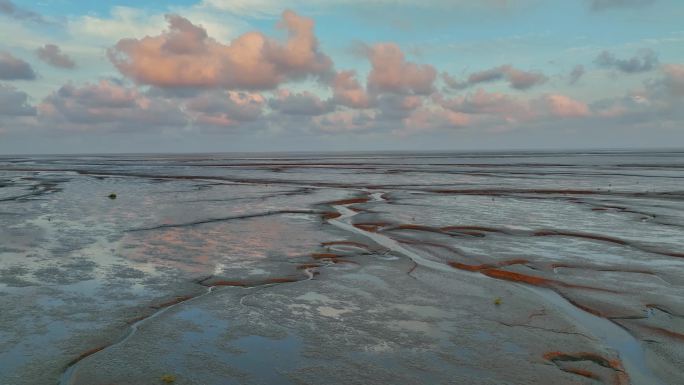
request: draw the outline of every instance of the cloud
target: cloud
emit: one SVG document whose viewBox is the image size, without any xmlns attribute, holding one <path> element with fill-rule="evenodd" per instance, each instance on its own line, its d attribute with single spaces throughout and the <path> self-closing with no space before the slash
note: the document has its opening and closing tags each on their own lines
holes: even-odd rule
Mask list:
<svg viewBox="0 0 684 385">
<path fill-rule="evenodd" d="M 599 11 L 616 8 L 622 8 L 635 7 L 649 5 L 655 2 L 655 0 L 590 0 L 589 3 L 592 10 Z"/>
<path fill-rule="evenodd" d="M 441 75 L 442 79 L 448 88 L 455 89 L 460 89 L 467 88 L 468 86 L 467 82 L 461 82 L 459 81 L 448 73 L 446 72 L 442 72 Z"/>
<path fill-rule="evenodd" d="M 0 84 L 0 116 L 31 116 L 36 115 L 36 108 L 30 105 L 28 95 L 24 92 L 20 91 L 13 87 L 8 85 Z"/>
<path fill-rule="evenodd" d="M 200 126 L 206 125 L 213 126 L 236 126 L 242 123 L 256 121 L 262 118 L 265 99 L 262 95 L 256 93 L 229 91 L 225 92 L 209 91 L 188 100 L 184 105 L 184 109 L 194 124 Z"/>
<path fill-rule="evenodd" d="M 565 118 L 576 118 L 589 116 L 591 113 L 588 106 L 583 102 L 576 100 L 564 95 L 558 94 L 545 94 L 536 102 L 549 114 L 554 117 Z"/>
<path fill-rule="evenodd" d="M 525 90 L 530 88 L 536 85 L 546 82 L 548 78 L 544 75 L 540 73 L 534 72 L 528 72 L 515 69 L 511 67 L 506 72 L 506 77 L 509 83 L 510 87 L 519 90 Z"/>
<path fill-rule="evenodd" d="M 409 95 L 385 94 L 378 98 L 377 103 L 379 112 L 378 119 L 393 121 L 404 119 L 408 117 L 413 111 L 424 105 L 424 98 L 419 95 Z"/>
<path fill-rule="evenodd" d="M 684 97 L 684 64 L 667 64 L 662 67 L 663 77 L 662 86 L 666 88 L 667 92 L 675 97 Z"/>
<path fill-rule="evenodd" d="M 436 98 L 436 102 L 446 109 L 471 115 L 489 115 L 508 122 L 514 122 L 527 120 L 531 119 L 534 114 L 527 101 L 508 95 L 502 93 L 492 92 L 487 92 L 483 89 L 479 89 L 472 93 L 450 99 Z"/>
<path fill-rule="evenodd" d="M 32 80 L 36 78 L 36 75 L 30 64 L 14 56 L 7 52 L 0 52 L 0 80 Z"/>
<path fill-rule="evenodd" d="M 495 92 L 487 92 L 481 88 L 473 93 L 449 99 L 444 98 L 440 96 L 435 99 L 436 103 L 449 110 L 473 116 L 480 116 L 480 120 L 505 122 L 512 125 L 527 122 L 557 118 L 565 119 L 570 118 L 586 117 L 591 115 L 590 109 L 585 103 L 560 94 L 545 94 L 535 98 L 527 99 Z"/>
<path fill-rule="evenodd" d="M 466 81 L 460 82 L 455 79 L 448 74 L 443 74 L 442 77 L 449 88 L 456 89 L 464 89 L 478 84 L 506 80 L 511 88 L 519 90 L 526 90 L 540 84 L 545 83 L 548 79 L 544 74 L 537 72 L 525 71 L 517 69 L 510 65 L 503 65 L 497 67 L 473 73 L 469 75 Z"/>
<path fill-rule="evenodd" d="M 572 70 L 569 74 L 568 81 L 569 84 L 576 84 L 579 80 L 585 73 L 585 69 L 583 65 L 577 64 Z"/>
<path fill-rule="evenodd" d="M 126 87 L 113 81 L 104 80 L 97 83 L 88 83 L 79 87 L 69 84 L 63 86 L 47 97 L 39 106 L 40 118 L 47 124 L 58 124 L 66 128 L 87 129 L 104 129 L 126 131 L 148 130 L 154 128 L 159 128 L 183 126 L 187 123 L 187 119 L 178 107 L 177 103 L 158 98 L 151 98 L 143 94 L 138 89 Z"/>
<path fill-rule="evenodd" d="M 660 76 L 654 80 L 644 81 L 644 87 L 627 92 L 624 96 L 604 99 L 593 103 L 591 107 L 604 124 L 609 123 L 641 127 L 648 130 L 660 127 L 667 127 L 677 130 L 681 129 L 684 118 L 684 64 L 666 64 L 661 67 L 659 72 Z"/>
<path fill-rule="evenodd" d="M 288 31 L 288 38 L 284 43 L 271 39 L 259 32 L 250 32 L 242 35 L 227 44 L 223 44 L 208 36 L 205 29 L 178 15 L 166 15 L 169 28 L 160 35 L 138 39 L 122 39 L 109 52 L 109 58 L 121 73 L 140 84 L 153 85 L 159 87 L 220 87 L 230 89 L 259 90 L 273 89 L 283 82 L 313 76 L 323 77 L 330 73 L 333 61 L 318 49 L 318 42 L 313 32 L 314 22 L 291 11 L 284 11 L 278 27 Z"/>
<path fill-rule="evenodd" d="M 332 106 L 328 103 L 322 100 L 316 95 L 310 92 L 306 91 L 299 93 L 292 93 L 287 90 L 280 90 L 276 93 L 276 97 L 269 100 L 269 105 L 272 109 L 287 115 L 300 115 L 311 116 L 320 115 L 331 111 Z"/>
<path fill-rule="evenodd" d="M 39 58 L 54 67 L 68 69 L 72 69 L 76 67 L 75 62 L 67 55 L 62 52 L 59 46 L 52 44 L 46 44 L 46 45 L 37 49 L 36 52 Z"/>
<path fill-rule="evenodd" d="M 408 135 L 428 131 L 444 129 L 462 128 L 468 126 L 471 122 L 471 118 L 466 114 L 445 109 L 434 106 L 416 109 L 408 117 L 403 120 L 403 127 L 399 129 L 395 129 L 394 132 L 400 135 Z"/>
<path fill-rule="evenodd" d="M 397 44 L 391 43 L 381 43 L 371 46 L 367 46 L 363 47 L 365 53 L 371 62 L 372 68 L 367 81 L 369 90 L 378 93 L 387 93 L 408 94 L 427 95 L 434 91 L 434 82 L 436 78 L 437 71 L 431 65 L 423 64 L 418 64 L 406 61 L 403 53 Z"/>
<path fill-rule="evenodd" d="M 356 78 L 356 74 L 355 71 L 340 71 L 334 77 L 331 86 L 333 90 L 333 102 L 336 104 L 358 109 L 369 108 L 371 105 L 371 98 Z"/>
<path fill-rule="evenodd" d="M 658 63 L 658 59 L 656 53 L 649 49 L 640 50 L 634 57 L 627 59 L 617 59 L 614 54 L 606 50 L 602 51 L 595 60 L 595 63 L 601 67 L 608 68 L 614 68 L 626 73 L 636 73 L 649 71 L 655 68 Z"/>
<path fill-rule="evenodd" d="M 25 20 L 34 22 L 43 23 L 45 22 L 44 18 L 39 14 L 16 6 L 12 1 L 8 0 L 0 0 L 0 13 L 13 18 L 21 20 Z"/>
</svg>

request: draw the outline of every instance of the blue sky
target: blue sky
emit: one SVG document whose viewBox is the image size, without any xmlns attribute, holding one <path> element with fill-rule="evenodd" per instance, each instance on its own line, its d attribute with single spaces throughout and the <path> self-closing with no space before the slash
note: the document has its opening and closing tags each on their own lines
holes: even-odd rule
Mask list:
<svg viewBox="0 0 684 385">
<path fill-rule="evenodd" d="M 673 147 L 684 143 L 684 2 L 673 0 L 587 0 L 565 1 L 517 0 L 458 1 L 307 0 L 101 1 L 97 2 L 0 0 L 0 77 L 0 153 L 68 152 L 233 151 L 393 149 L 438 150 Z M 246 37 L 253 36 L 266 45 L 258 54 L 245 48 Z M 253 53 L 249 67 L 238 62 Z M 179 15 L 175 25 L 165 16 Z"/>
</svg>

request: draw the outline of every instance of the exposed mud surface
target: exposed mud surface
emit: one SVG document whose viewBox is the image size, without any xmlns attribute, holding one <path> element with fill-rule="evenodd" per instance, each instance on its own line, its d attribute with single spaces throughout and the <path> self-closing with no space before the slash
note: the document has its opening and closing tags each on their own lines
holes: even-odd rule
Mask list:
<svg viewBox="0 0 684 385">
<path fill-rule="evenodd" d="M 362 154 L 263 156 L 0 157 L 0 384 L 102 385 L 162 383 L 163 375 L 173 375 L 177 384 L 505 384 L 682 384 L 684 373 L 684 153 L 603 153 L 599 154 Z"/>
</svg>

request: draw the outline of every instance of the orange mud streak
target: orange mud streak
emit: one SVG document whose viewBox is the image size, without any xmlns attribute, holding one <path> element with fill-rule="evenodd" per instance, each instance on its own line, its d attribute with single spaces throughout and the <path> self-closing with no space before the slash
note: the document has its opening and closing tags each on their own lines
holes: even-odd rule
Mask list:
<svg viewBox="0 0 684 385">
<path fill-rule="evenodd" d="M 554 351 L 552 352 L 548 352 L 543 355 L 544 359 L 549 360 L 561 368 L 559 369 L 586 377 L 589 377 L 582 373 L 591 373 L 580 369 L 566 369 L 560 366 L 558 362 L 569 362 L 590 361 L 603 367 L 611 369 L 615 372 L 615 376 L 613 382 L 614 385 L 630 385 L 629 378 L 625 371 L 621 361 L 617 359 L 613 360 L 609 360 L 597 354 L 588 352 L 568 353 Z"/>
</svg>

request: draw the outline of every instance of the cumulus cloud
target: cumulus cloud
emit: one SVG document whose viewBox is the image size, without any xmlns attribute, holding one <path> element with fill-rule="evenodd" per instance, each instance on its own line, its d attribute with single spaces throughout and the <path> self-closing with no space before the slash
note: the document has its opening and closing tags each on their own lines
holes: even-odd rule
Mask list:
<svg viewBox="0 0 684 385">
<path fill-rule="evenodd" d="M 600 53 L 595 60 L 595 63 L 600 66 L 606 68 L 613 68 L 626 73 L 636 73 L 649 71 L 655 68 L 658 63 L 658 59 L 656 53 L 649 49 L 640 50 L 634 57 L 627 59 L 619 59 L 612 53 L 606 50 Z"/>
<path fill-rule="evenodd" d="M 510 124 L 548 119 L 549 117 L 558 118 L 571 118 L 586 117 L 592 114 L 590 109 L 585 103 L 561 94 L 545 94 L 535 98 L 527 99 L 495 92 L 489 92 L 479 89 L 473 93 L 448 99 L 441 97 L 436 97 L 436 103 L 449 110 L 483 118 L 490 121 L 497 120 Z"/>
<path fill-rule="evenodd" d="M 36 109 L 34 106 L 30 105 L 28 95 L 24 92 L 20 91 L 13 87 L 8 85 L 0 84 L 0 116 L 31 116 L 36 115 Z"/>
<path fill-rule="evenodd" d="M 242 35 L 227 44 L 223 44 L 208 36 L 205 29 L 178 15 L 167 15 L 169 28 L 160 35 L 135 39 L 122 39 L 109 52 L 109 58 L 122 74 L 139 83 L 161 87 L 220 87 L 232 89 L 260 90 L 273 89 L 283 82 L 313 76 L 325 76 L 332 70 L 332 62 L 328 56 L 320 52 L 317 39 L 313 33 L 314 21 L 286 10 L 277 26 L 287 31 L 288 37 L 284 43 L 267 37 L 259 32 L 250 32 Z"/>
<path fill-rule="evenodd" d="M 7 52 L 0 52 L 0 80 L 32 80 L 36 78 L 36 75 L 30 64 L 23 60 L 15 57 Z"/>
<path fill-rule="evenodd" d="M 371 105 L 371 99 L 369 95 L 356 78 L 356 74 L 355 71 L 341 71 L 335 75 L 332 82 L 333 96 L 333 102 L 336 104 L 358 109 L 369 108 Z"/>
<path fill-rule="evenodd" d="M 370 130 L 377 129 L 377 125 L 375 119 L 376 114 L 371 111 L 345 110 L 341 111 L 337 111 L 327 114 L 314 117 L 312 120 L 313 125 L 321 132 L 333 134 L 338 133 L 370 131 Z"/>
<path fill-rule="evenodd" d="M 478 84 L 506 80 L 511 88 L 519 90 L 526 90 L 540 84 L 545 83 L 548 79 L 545 75 L 539 72 L 525 71 L 517 69 L 510 65 L 503 65 L 497 67 L 473 73 L 468 76 L 467 80 L 460 82 L 447 74 L 443 74 L 443 78 L 448 87 L 455 89 L 461 89 L 470 87 Z"/>
<path fill-rule="evenodd" d="M 578 82 L 581 77 L 585 74 L 585 69 L 583 65 L 578 64 L 573 68 L 569 74 L 568 79 L 569 84 L 574 84 Z"/>
<path fill-rule="evenodd" d="M 39 14 L 32 11 L 21 8 L 16 6 L 12 1 L 8 0 L 0 0 L 0 13 L 5 15 L 16 19 L 42 23 L 45 22 L 44 18 Z"/>
<path fill-rule="evenodd" d="M 435 91 L 433 87 L 437 72 L 433 66 L 425 64 L 419 64 L 407 61 L 403 53 L 397 44 L 391 43 L 381 43 L 371 46 L 365 46 L 364 51 L 371 63 L 372 68 L 367 81 L 369 90 L 380 93 L 388 93 L 409 94 L 426 95 Z"/>
<path fill-rule="evenodd" d="M 217 92 L 206 92 L 189 99 L 185 104 L 185 110 L 195 125 L 224 126 L 236 126 L 245 122 L 251 122 L 259 120 L 262 116 L 265 103 L 265 98 L 261 95 L 257 93 L 229 91 L 225 92 Z"/>
<path fill-rule="evenodd" d="M 52 44 L 47 44 L 42 47 L 39 47 L 36 51 L 37 56 L 42 60 L 50 65 L 55 67 L 67 69 L 72 69 L 76 67 L 75 63 L 69 56 L 62 52 L 59 46 Z"/>
<path fill-rule="evenodd" d="M 306 91 L 298 93 L 293 93 L 287 90 L 279 90 L 274 98 L 269 100 L 269 105 L 272 109 L 287 115 L 300 115 L 311 116 L 320 115 L 325 113 L 331 111 L 331 105 L 327 102 L 322 100 L 316 95 L 310 92 Z"/>
<path fill-rule="evenodd" d="M 402 128 L 395 130 L 396 133 L 403 135 L 414 134 L 418 132 L 430 131 L 431 130 L 461 128 L 465 127 L 471 123 L 471 119 L 468 115 L 434 106 L 417 109 L 404 119 Z"/>
<path fill-rule="evenodd" d="M 573 118 L 586 117 L 590 115 L 590 111 L 588 106 L 584 102 L 576 100 L 564 95 L 558 94 L 545 94 L 535 102 L 540 105 L 545 112 L 554 117 L 565 118 Z"/>
<path fill-rule="evenodd" d="M 452 111 L 464 113 L 472 115 L 489 115 L 510 122 L 526 120 L 530 119 L 534 115 L 529 105 L 526 101 L 506 94 L 494 92 L 487 92 L 481 88 L 476 91 L 463 96 L 459 96 L 451 99 L 445 99 L 441 97 L 436 98 L 436 102 L 445 108 Z"/>
<path fill-rule="evenodd" d="M 642 6 L 651 4 L 655 2 L 655 0 L 590 0 L 589 3 L 592 10 L 598 11 L 610 9 L 615 8 L 622 8 Z"/>
<path fill-rule="evenodd" d="M 115 82 L 104 80 L 94 84 L 88 83 L 79 87 L 69 84 L 63 86 L 47 97 L 39 106 L 40 115 L 46 122 L 62 124 L 66 127 L 83 129 L 100 128 L 120 130 L 131 130 L 150 129 L 156 127 L 167 127 L 182 126 L 186 124 L 185 115 L 181 112 L 176 103 L 162 99 L 148 97 L 135 88 L 129 88 Z"/>
</svg>

